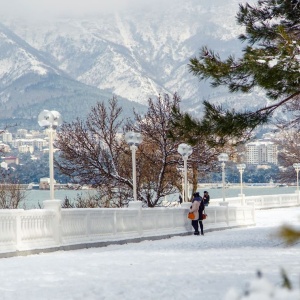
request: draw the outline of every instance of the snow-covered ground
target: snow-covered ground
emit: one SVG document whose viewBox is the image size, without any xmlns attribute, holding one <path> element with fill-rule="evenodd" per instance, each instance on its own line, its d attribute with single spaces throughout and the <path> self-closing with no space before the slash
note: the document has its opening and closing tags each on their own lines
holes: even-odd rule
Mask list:
<svg viewBox="0 0 300 300">
<path fill-rule="evenodd" d="M 0 259 L 0 298 L 13 300 L 24 299 L 28 300 L 35 299 L 79 299 L 120 299 L 124 300 L 155 299 L 184 299 L 215 300 L 228 298 L 228 292 L 232 289 L 239 291 L 245 291 L 249 283 L 255 279 L 258 270 L 262 271 L 263 276 L 275 286 L 279 286 L 281 282 L 280 272 L 283 267 L 289 275 L 295 288 L 299 289 L 300 267 L 300 248 L 299 243 L 291 247 L 286 247 L 283 242 L 274 235 L 282 223 L 299 224 L 300 207 L 256 211 L 257 226 L 248 228 L 209 232 L 202 236 L 190 236 L 122 245 L 114 245 L 106 247 L 81 250 L 39 254 L 23 257 L 17 257 Z M 270 299 L 257 297 L 252 299 Z"/>
</svg>

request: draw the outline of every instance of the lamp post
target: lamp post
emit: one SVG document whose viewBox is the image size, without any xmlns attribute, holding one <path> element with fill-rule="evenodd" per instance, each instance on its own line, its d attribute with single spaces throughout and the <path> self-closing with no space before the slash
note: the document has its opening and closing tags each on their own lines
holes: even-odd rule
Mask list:
<svg viewBox="0 0 300 300">
<path fill-rule="evenodd" d="M 184 163 L 184 189 L 183 202 L 187 202 L 188 200 L 188 193 L 187 176 L 187 161 L 188 157 L 192 154 L 192 148 L 190 145 L 182 143 L 178 147 L 178 151 L 182 156 Z"/>
<path fill-rule="evenodd" d="M 137 190 L 136 183 L 136 151 L 138 147 L 142 141 L 142 135 L 139 133 L 131 131 L 132 132 L 127 132 L 125 135 L 125 139 L 129 146 L 132 153 L 132 169 L 133 189 L 133 195 L 134 201 L 137 201 L 137 193 L 136 188 Z"/>
<path fill-rule="evenodd" d="M 242 199 L 242 205 L 246 204 L 244 202 L 243 186 L 243 182 L 242 177 L 244 171 L 246 167 L 246 165 L 244 164 L 238 164 L 237 167 L 238 171 L 239 169 L 240 175 L 240 190 L 241 188 L 240 196 Z"/>
<path fill-rule="evenodd" d="M 54 176 L 53 155 L 53 142 L 54 134 L 56 130 L 56 128 L 62 124 L 62 118 L 59 112 L 55 111 L 44 110 L 39 114 L 38 119 L 38 124 L 42 127 L 47 130 L 49 137 L 49 174 L 50 184 L 49 182 L 50 188 L 50 200 L 54 200 Z"/>
<path fill-rule="evenodd" d="M 295 168 L 297 176 L 297 193 L 299 193 L 299 179 L 298 181 L 299 175 L 298 177 L 300 168 L 300 163 L 294 163 L 293 166 Z"/>
<path fill-rule="evenodd" d="M 218 160 L 221 162 L 222 172 L 222 192 L 223 202 L 225 202 L 225 162 L 228 161 L 228 154 L 224 153 L 222 153 L 218 156 Z"/>
<path fill-rule="evenodd" d="M 239 169 L 240 175 L 240 188 L 241 192 L 239 193 L 243 194 L 243 183 L 242 176 L 244 171 L 246 167 L 246 165 L 244 164 L 238 164 L 237 167 L 238 171 Z"/>
</svg>

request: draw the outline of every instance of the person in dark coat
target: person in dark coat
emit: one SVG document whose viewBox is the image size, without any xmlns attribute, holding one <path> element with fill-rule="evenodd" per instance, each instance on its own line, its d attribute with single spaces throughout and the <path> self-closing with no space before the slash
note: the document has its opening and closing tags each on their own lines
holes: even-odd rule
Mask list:
<svg viewBox="0 0 300 300">
<path fill-rule="evenodd" d="M 205 208 L 204 201 L 204 199 L 202 198 L 200 203 L 199 210 L 199 222 L 201 233 L 201 235 L 204 235 L 203 224 L 203 219 L 202 215 Z"/>
<path fill-rule="evenodd" d="M 204 201 L 204 205 L 207 206 L 208 206 L 210 199 L 210 197 L 207 191 L 204 191 L 203 197 L 202 197 Z"/>
<path fill-rule="evenodd" d="M 179 195 L 179 203 L 182 204 L 183 200 L 181 195 Z"/>
</svg>

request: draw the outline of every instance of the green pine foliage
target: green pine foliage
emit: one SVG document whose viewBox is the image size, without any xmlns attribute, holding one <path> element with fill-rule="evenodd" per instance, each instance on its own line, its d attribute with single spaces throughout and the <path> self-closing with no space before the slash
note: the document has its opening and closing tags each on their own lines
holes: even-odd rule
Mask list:
<svg viewBox="0 0 300 300">
<path fill-rule="evenodd" d="M 235 137 L 241 137 L 245 131 L 252 130 L 259 125 L 268 122 L 274 110 L 298 98 L 300 91 L 299 83 L 300 77 L 299 71 L 300 67 L 300 2 L 293 0 L 260 0 L 254 5 L 248 3 L 240 4 L 237 19 L 238 24 L 245 28 L 245 33 L 238 38 L 245 44 L 241 58 L 236 58 L 233 54 L 225 59 L 221 59 L 219 55 L 206 46 L 202 47 L 198 56 L 190 59 L 189 71 L 201 80 L 209 80 L 213 87 L 226 86 L 231 93 L 238 92 L 248 93 L 255 87 L 262 89 L 273 103 L 254 111 L 248 111 L 238 112 L 234 110 L 225 110 L 221 107 L 213 105 L 206 101 L 204 102 L 205 112 L 204 118 L 199 124 L 203 130 L 208 130 L 212 133 L 223 138 L 228 136 Z M 188 117 L 183 114 L 184 119 Z"/>
</svg>

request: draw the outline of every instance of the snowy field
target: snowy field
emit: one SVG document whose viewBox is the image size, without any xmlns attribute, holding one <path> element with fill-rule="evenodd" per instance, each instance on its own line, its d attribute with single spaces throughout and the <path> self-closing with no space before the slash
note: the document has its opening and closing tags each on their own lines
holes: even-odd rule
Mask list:
<svg viewBox="0 0 300 300">
<path fill-rule="evenodd" d="M 146 241 L 139 243 L 123 245 L 114 245 L 106 247 L 82 250 L 50 253 L 20 257 L 6 258 L 0 259 L 0 298 L 13 300 L 50 299 L 76 300 L 87 299 L 117 299 L 128 300 L 151 299 L 198 299 L 213 300 L 224 299 L 230 289 L 234 288 L 238 291 L 244 291 L 250 281 L 254 279 L 258 270 L 262 272 L 263 276 L 276 286 L 281 284 L 280 269 L 284 268 L 289 275 L 295 288 L 299 288 L 300 276 L 300 248 L 299 243 L 291 247 L 286 247 L 281 240 L 274 236 L 280 225 L 288 223 L 298 226 L 300 214 L 300 207 L 256 211 L 256 226 L 247 228 L 208 232 L 203 236 L 194 236 L 178 237 L 157 241 Z"/>
</svg>

